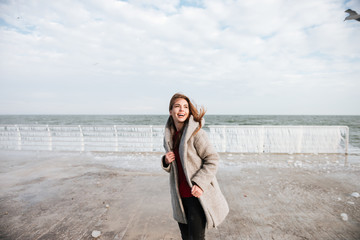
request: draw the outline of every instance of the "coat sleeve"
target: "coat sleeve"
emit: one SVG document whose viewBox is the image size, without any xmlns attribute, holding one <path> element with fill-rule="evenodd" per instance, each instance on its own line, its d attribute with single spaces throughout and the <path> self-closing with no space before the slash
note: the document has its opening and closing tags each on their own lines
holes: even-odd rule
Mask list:
<svg viewBox="0 0 360 240">
<path fill-rule="evenodd" d="M 171 168 L 171 164 L 166 164 L 165 161 L 165 155 L 163 155 L 161 159 L 161 165 L 163 169 L 167 172 L 170 172 Z M 167 143 L 165 138 L 164 136 L 163 143 L 163 144 L 165 151 L 169 151 L 170 145 L 169 147 L 169 143 Z"/>
<path fill-rule="evenodd" d="M 163 155 L 161 159 L 161 164 L 162 168 L 167 172 L 170 172 L 171 166 L 171 164 L 166 164 L 165 161 L 165 155 Z"/>
<path fill-rule="evenodd" d="M 211 182 L 215 176 L 217 171 L 217 167 L 219 159 L 219 155 L 218 154 L 212 145 L 205 131 L 201 129 L 195 136 L 194 142 L 194 146 L 196 149 L 198 155 L 202 161 L 202 165 L 198 172 L 192 177 L 191 181 L 197 185 L 204 190 Z"/>
</svg>

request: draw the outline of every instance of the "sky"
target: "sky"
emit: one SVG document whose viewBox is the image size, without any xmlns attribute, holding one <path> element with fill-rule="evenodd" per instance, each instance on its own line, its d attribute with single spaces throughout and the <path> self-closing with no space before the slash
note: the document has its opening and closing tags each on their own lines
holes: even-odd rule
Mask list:
<svg viewBox="0 0 360 240">
<path fill-rule="evenodd" d="M 0 0 L 0 114 L 168 114 L 169 100 L 174 93 L 179 92 L 189 96 L 194 103 L 207 109 L 207 114 L 232 114 L 331 115 L 360 115 L 360 21 L 343 21 L 347 15 L 344 11 L 349 8 L 360 13 L 360 0 L 305 0 L 299 1 L 277 0 L 155 0 L 149 1 L 133 0 L 125 1 L 103 0 L 63 0 L 59 1 L 37 0 Z"/>
</svg>

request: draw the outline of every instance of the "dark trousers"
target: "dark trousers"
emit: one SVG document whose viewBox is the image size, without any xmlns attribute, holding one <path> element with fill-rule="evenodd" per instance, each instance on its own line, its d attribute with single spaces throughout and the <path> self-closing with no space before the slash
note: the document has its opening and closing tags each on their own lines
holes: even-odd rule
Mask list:
<svg viewBox="0 0 360 240">
<path fill-rule="evenodd" d="M 206 219 L 203 209 L 197 197 L 191 197 L 189 198 L 182 198 L 182 202 L 184 207 L 185 212 L 187 221 L 187 224 L 178 223 L 180 228 L 181 234 L 183 240 L 201 240 L 205 239 L 205 235 Z"/>
</svg>

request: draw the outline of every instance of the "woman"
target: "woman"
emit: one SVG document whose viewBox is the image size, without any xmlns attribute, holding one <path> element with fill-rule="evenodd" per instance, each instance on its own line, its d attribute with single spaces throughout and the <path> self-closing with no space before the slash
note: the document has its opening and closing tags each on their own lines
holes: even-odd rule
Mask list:
<svg viewBox="0 0 360 240">
<path fill-rule="evenodd" d="M 170 188 L 173 213 L 174 219 L 178 222 L 182 237 L 182 239 L 205 239 L 205 228 L 217 227 L 225 218 L 229 211 L 228 205 L 219 187 L 216 177 L 216 173 L 219 156 L 212 146 L 205 131 L 201 128 L 204 124 L 203 116 L 206 114 L 202 107 L 199 112 L 187 96 L 177 93 L 170 99 L 169 110 L 170 115 L 165 127 L 164 146 L 166 153 L 162 158 L 162 166 L 164 170 L 170 173 Z"/>
</svg>

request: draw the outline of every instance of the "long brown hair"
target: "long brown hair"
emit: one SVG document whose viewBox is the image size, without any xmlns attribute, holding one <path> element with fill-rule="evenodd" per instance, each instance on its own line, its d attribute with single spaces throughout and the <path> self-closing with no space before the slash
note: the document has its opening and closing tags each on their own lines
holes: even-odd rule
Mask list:
<svg viewBox="0 0 360 240">
<path fill-rule="evenodd" d="M 196 104 L 195 106 L 188 97 L 183 94 L 179 93 L 175 93 L 172 97 L 170 101 L 169 107 L 169 111 L 172 110 L 173 106 L 174 105 L 176 100 L 180 98 L 186 100 L 188 104 L 189 108 L 189 118 L 192 114 L 194 121 L 195 121 L 199 123 L 199 127 L 198 128 L 194 133 L 193 135 L 194 135 L 201 129 L 202 125 L 201 121 L 206 112 L 205 108 L 202 105 L 198 111 Z M 187 120 L 188 122 L 188 119 Z M 182 132 L 181 133 L 182 135 Z"/>
</svg>

